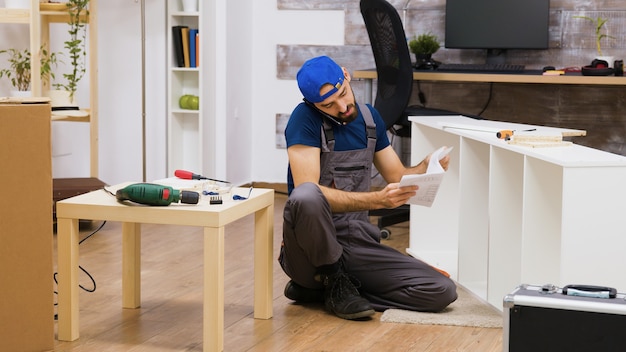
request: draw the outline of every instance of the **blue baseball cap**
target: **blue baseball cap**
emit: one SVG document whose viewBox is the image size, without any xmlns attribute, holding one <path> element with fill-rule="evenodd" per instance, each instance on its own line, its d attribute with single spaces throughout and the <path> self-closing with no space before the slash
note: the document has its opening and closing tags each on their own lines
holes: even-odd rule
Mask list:
<svg viewBox="0 0 626 352">
<path fill-rule="evenodd" d="M 297 73 L 297 79 L 298 85 L 305 99 L 313 103 L 317 103 L 321 102 L 336 92 L 343 85 L 344 79 L 344 72 L 340 66 L 327 56 L 320 56 L 311 59 L 305 62 Z M 320 95 L 320 90 L 325 84 L 329 84 L 334 87 L 324 95 Z"/>
</svg>

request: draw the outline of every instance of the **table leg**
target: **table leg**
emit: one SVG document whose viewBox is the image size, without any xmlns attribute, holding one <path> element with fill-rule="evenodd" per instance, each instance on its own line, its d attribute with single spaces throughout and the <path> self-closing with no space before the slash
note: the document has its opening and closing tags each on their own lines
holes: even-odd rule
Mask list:
<svg viewBox="0 0 626 352">
<path fill-rule="evenodd" d="M 224 227 L 214 228 L 204 227 L 204 244 L 203 311 L 203 351 L 223 351 L 224 319 Z"/>
<path fill-rule="evenodd" d="M 137 223 L 125 223 L 122 224 L 122 308 L 138 308 L 141 304 L 141 228 L 141 224 Z"/>
<path fill-rule="evenodd" d="M 79 298 L 78 265 L 79 251 L 78 247 L 79 237 L 79 223 L 78 219 L 71 219 L 57 218 L 57 243 L 58 297 L 58 340 L 65 341 L 73 341 L 79 338 Z"/>
<path fill-rule="evenodd" d="M 258 319 L 270 319 L 273 314 L 273 237 L 274 208 L 272 205 L 260 210 L 255 213 L 255 226 L 254 281 L 254 317 Z"/>
</svg>

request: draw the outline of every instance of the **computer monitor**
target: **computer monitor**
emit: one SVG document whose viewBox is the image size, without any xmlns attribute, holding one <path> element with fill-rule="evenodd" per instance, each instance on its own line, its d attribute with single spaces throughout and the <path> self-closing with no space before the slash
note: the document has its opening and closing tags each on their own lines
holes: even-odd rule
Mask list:
<svg viewBox="0 0 626 352">
<path fill-rule="evenodd" d="M 504 63 L 506 51 L 510 49 L 547 49 L 549 41 L 549 16 L 550 0 L 446 0 L 445 35 L 445 47 L 459 49 L 487 49 L 487 63 Z"/>
</svg>

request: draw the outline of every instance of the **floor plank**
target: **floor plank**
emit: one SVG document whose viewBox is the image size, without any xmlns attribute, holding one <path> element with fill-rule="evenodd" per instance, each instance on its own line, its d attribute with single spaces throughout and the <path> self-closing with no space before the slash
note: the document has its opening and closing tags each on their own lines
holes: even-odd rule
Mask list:
<svg viewBox="0 0 626 352">
<path fill-rule="evenodd" d="M 121 309 L 121 224 L 110 222 L 80 245 L 80 265 L 92 275 L 97 283 L 95 292 L 80 291 L 80 339 L 72 342 L 56 341 L 55 351 L 202 351 L 202 229 L 194 227 L 158 225 L 142 225 L 142 306 L 137 309 Z M 385 323 L 380 322 L 380 312 L 367 321 L 346 321 L 327 313 L 322 305 L 297 305 L 283 296 L 283 289 L 288 279 L 275 260 L 274 265 L 274 317 L 269 320 L 253 319 L 253 242 L 252 238 L 254 217 L 249 216 L 226 227 L 225 256 L 225 324 L 224 351 L 425 351 L 429 352 L 450 351 L 502 351 L 502 329 L 494 329 Z M 385 243 L 403 252 L 408 245 L 408 222 L 391 227 L 392 235 Z M 276 259 L 282 235 L 282 210 L 287 197 L 277 192 L 275 207 L 275 221 L 274 250 Z M 83 238 L 101 223 L 93 222 L 82 226 Z M 80 284 L 88 288 L 92 287 L 89 277 L 81 272 Z"/>
</svg>

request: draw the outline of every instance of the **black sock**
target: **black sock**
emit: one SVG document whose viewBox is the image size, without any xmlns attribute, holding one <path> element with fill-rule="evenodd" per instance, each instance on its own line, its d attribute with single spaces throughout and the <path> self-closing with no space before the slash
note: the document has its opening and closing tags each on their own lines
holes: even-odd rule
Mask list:
<svg viewBox="0 0 626 352">
<path fill-rule="evenodd" d="M 321 275 L 326 276 L 331 276 L 336 273 L 340 271 L 341 265 L 340 266 L 340 261 L 334 262 L 336 263 L 321 266 L 317 268 L 317 272 Z"/>
</svg>

